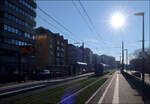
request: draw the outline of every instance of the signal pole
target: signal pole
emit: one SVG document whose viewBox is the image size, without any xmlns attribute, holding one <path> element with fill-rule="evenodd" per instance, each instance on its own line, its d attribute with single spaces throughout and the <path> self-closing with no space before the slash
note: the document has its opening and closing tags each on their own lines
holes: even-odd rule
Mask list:
<svg viewBox="0 0 150 104">
<path fill-rule="evenodd" d="M 84 42 L 82 42 L 82 62 L 84 62 Z"/>
<path fill-rule="evenodd" d="M 124 68 L 124 42 L 122 40 L 122 71 Z"/>
<path fill-rule="evenodd" d="M 128 49 L 125 49 L 126 53 L 126 68 L 127 70 L 128 62 Z"/>
<path fill-rule="evenodd" d="M 143 84 L 142 88 L 143 92 L 142 95 L 144 100 L 145 97 L 144 92 L 145 92 L 144 88 L 145 78 L 145 69 L 144 65 L 145 61 L 144 57 L 145 53 L 145 46 L 143 45 L 145 45 L 144 41 L 145 43 L 144 34 L 144 14 L 146 13 L 142 12 L 137 13 L 133 14 L 136 16 L 142 16 L 142 64 L 143 62 L 142 69 L 142 86 Z"/>
</svg>

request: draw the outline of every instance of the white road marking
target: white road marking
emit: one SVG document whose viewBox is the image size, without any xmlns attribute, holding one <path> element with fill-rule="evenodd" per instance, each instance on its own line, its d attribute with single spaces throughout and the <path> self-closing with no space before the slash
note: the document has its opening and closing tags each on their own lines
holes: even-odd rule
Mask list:
<svg viewBox="0 0 150 104">
<path fill-rule="evenodd" d="M 41 85 L 35 86 L 21 89 L 16 90 L 7 92 L 0 94 L 0 96 L 4 96 L 10 94 L 17 93 L 18 92 L 25 91 L 33 89 L 43 87 L 47 85 L 43 84 Z"/>
<path fill-rule="evenodd" d="M 96 95 L 101 89 L 102 87 L 103 89 L 103 86 L 110 80 L 107 79 L 103 84 L 101 87 L 99 87 L 97 91 L 85 102 L 85 104 L 89 104 L 89 103 Z"/>
<path fill-rule="evenodd" d="M 113 99 L 112 104 L 119 104 L 119 76 L 117 72 L 117 74 L 116 82 L 115 86 Z"/>
<path fill-rule="evenodd" d="M 102 96 L 98 102 L 98 104 L 101 104 L 105 96 L 108 91 L 108 90 L 110 87 L 114 78 L 115 74 L 114 74 L 109 84 L 105 90 Z"/>
</svg>

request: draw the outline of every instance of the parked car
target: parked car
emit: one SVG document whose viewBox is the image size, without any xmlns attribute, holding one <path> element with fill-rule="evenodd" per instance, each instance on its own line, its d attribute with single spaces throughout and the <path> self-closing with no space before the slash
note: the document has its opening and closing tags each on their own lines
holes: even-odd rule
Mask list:
<svg viewBox="0 0 150 104">
<path fill-rule="evenodd" d="M 45 69 L 41 71 L 39 75 L 40 79 L 49 79 L 50 77 L 50 71 L 46 69 Z"/>
<path fill-rule="evenodd" d="M 141 78 L 141 72 L 137 71 L 133 71 L 135 72 L 132 72 L 132 76 L 133 75 L 137 77 Z"/>
</svg>

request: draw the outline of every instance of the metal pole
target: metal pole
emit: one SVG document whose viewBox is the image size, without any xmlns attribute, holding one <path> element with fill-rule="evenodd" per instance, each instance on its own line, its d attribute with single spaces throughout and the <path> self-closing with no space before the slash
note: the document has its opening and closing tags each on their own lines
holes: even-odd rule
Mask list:
<svg viewBox="0 0 150 104">
<path fill-rule="evenodd" d="M 124 68 L 124 42 L 122 40 L 122 71 Z"/>
<path fill-rule="evenodd" d="M 144 65 L 145 61 L 144 63 L 144 58 L 143 56 L 143 60 L 142 71 L 142 77 L 143 89 L 143 100 L 144 98 L 144 86 L 145 76 L 144 72 L 145 74 L 145 69 Z M 144 48 L 145 43 L 144 45 L 145 38 L 144 40 L 144 15 L 142 16 L 143 18 L 143 25 L 142 32 L 143 30 L 142 41 L 142 51 L 144 54 L 145 50 L 145 46 Z"/>
<path fill-rule="evenodd" d="M 84 62 L 84 41 L 82 44 L 82 62 Z"/>
<path fill-rule="evenodd" d="M 120 69 L 121 67 L 121 57 L 123 56 L 120 56 Z"/>
<path fill-rule="evenodd" d="M 120 64 L 121 62 L 121 55 L 120 57 Z"/>
<path fill-rule="evenodd" d="M 126 53 L 126 68 L 127 70 L 128 62 L 128 49 L 125 49 Z"/>
<path fill-rule="evenodd" d="M 142 72 L 141 70 L 142 74 L 142 93 L 143 91 L 142 95 L 143 101 L 145 97 L 144 96 L 144 88 L 145 74 L 144 76 L 145 72 L 144 62 L 145 64 L 144 60 L 145 61 L 144 59 L 145 51 L 144 47 L 145 49 L 144 44 L 145 46 L 144 41 L 145 43 L 144 34 L 144 12 L 139 12 L 141 13 L 135 13 L 134 15 L 138 16 L 142 16 L 142 33 L 143 31 L 142 36 L 142 56 L 143 54 L 142 59 Z"/>
<path fill-rule="evenodd" d="M 126 62 L 128 68 L 128 48 L 127 50 L 126 56 L 126 60 L 127 64 Z"/>
</svg>

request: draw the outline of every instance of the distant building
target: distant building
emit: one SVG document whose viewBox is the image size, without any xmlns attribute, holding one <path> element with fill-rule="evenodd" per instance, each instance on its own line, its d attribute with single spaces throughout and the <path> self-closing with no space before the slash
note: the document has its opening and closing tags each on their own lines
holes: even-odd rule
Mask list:
<svg viewBox="0 0 150 104">
<path fill-rule="evenodd" d="M 54 38 L 55 36 L 54 42 L 55 40 L 54 45 L 54 50 L 55 60 L 54 58 L 55 65 L 67 65 L 67 48 L 68 40 L 64 39 L 64 37 L 59 35 L 59 33 L 54 33 Z"/>
<path fill-rule="evenodd" d="M 98 64 L 98 59 L 99 55 L 95 54 L 92 54 L 92 65 Z"/>
<path fill-rule="evenodd" d="M 121 65 L 120 61 L 116 61 L 115 64 L 116 62 L 116 68 L 118 68 L 118 70 L 121 66 Z"/>
<path fill-rule="evenodd" d="M 89 65 L 93 64 L 92 63 L 92 57 L 93 51 L 92 53 L 91 49 L 87 48 L 84 48 L 84 62 L 88 64 Z"/>
<path fill-rule="evenodd" d="M 15 72 L 21 71 L 25 71 L 26 68 L 28 70 L 33 67 L 32 66 L 34 63 L 33 57 L 30 55 L 26 55 L 21 57 L 21 59 L 19 58 L 20 54 L 19 47 L 21 46 L 25 46 L 30 45 L 34 46 L 34 38 L 31 32 L 33 28 L 36 24 L 35 20 L 36 14 L 35 10 L 36 8 L 36 4 L 34 0 L 0 0 L 0 72 L 12 73 Z"/>
<path fill-rule="evenodd" d="M 68 40 L 64 39 L 62 35 L 61 37 L 58 33 L 53 33 L 49 30 L 42 27 L 40 27 L 34 30 L 36 45 L 36 57 L 35 55 L 36 65 L 39 67 L 53 66 L 58 65 L 67 65 L 67 50 L 66 52 L 67 48 Z"/>
<path fill-rule="evenodd" d="M 52 32 L 49 30 L 42 27 L 40 27 L 34 30 L 36 45 L 36 53 L 35 58 L 36 66 L 40 68 L 46 67 L 47 66 L 54 65 L 55 63 L 54 58 L 55 60 L 55 53 L 54 55 L 55 50 L 54 46 L 55 42 L 55 38 Z"/>
<path fill-rule="evenodd" d="M 102 63 L 107 64 L 105 65 L 109 65 L 109 68 L 116 68 L 116 64 L 115 57 L 106 55 L 101 55 L 100 58 Z"/>
<path fill-rule="evenodd" d="M 77 62 L 82 62 L 82 51 L 79 47 L 75 46 L 72 44 L 68 44 L 68 49 L 67 47 L 68 51 L 67 49 L 68 53 L 68 64 L 71 65 Z"/>
</svg>

